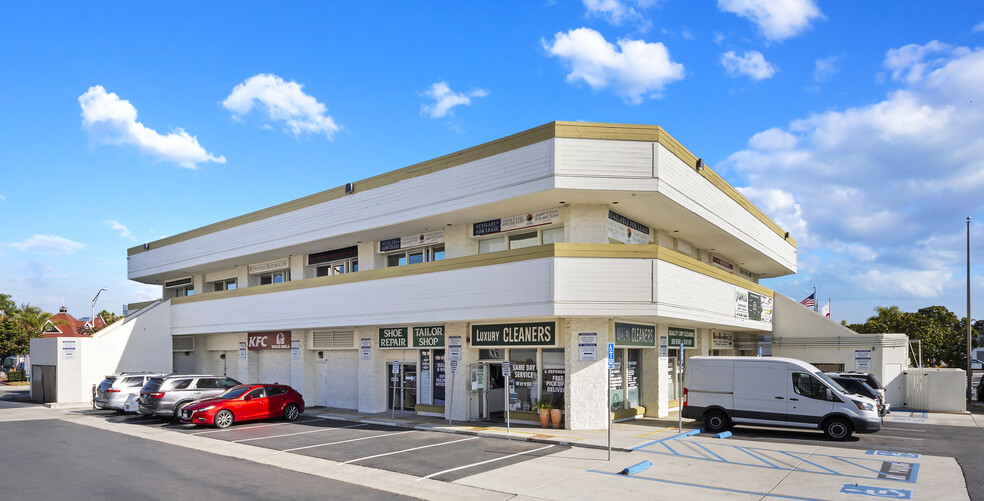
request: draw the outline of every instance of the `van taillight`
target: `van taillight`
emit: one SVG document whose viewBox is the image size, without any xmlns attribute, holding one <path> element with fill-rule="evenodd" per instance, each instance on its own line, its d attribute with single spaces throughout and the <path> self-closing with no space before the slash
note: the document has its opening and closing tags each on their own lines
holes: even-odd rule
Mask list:
<svg viewBox="0 0 984 501">
<path fill-rule="evenodd" d="M 688 388 L 687 390 L 686 386 L 683 390 L 683 396 L 682 400 L 683 404 L 683 407 L 686 407 L 687 405 Z"/>
</svg>

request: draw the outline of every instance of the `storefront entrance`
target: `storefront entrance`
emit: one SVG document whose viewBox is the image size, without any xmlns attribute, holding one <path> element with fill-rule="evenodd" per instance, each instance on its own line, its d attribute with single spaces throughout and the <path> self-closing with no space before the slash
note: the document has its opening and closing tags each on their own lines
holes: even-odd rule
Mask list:
<svg viewBox="0 0 984 501">
<path fill-rule="evenodd" d="M 505 409 L 505 379 L 502 374 L 502 362 L 483 361 L 478 363 L 477 370 L 481 373 L 477 375 L 484 384 L 478 387 L 479 395 L 479 409 L 481 419 L 487 421 L 504 421 Z"/>
<path fill-rule="evenodd" d="M 388 409 L 410 411 L 414 410 L 417 402 L 417 385 L 418 381 L 416 364 L 400 364 L 398 374 L 390 373 L 389 381 L 387 389 Z M 388 362 L 388 367 L 392 368 L 393 362 Z"/>
</svg>

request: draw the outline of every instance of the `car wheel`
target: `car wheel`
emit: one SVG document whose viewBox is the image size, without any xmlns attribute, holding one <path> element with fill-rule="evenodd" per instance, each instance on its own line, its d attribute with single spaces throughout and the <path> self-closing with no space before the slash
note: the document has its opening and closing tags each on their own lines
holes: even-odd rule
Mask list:
<svg viewBox="0 0 984 501">
<path fill-rule="evenodd" d="M 846 440 L 852 435 L 853 431 L 849 422 L 842 418 L 831 418 L 823 424 L 823 431 L 827 437 L 832 440 Z"/>
<path fill-rule="evenodd" d="M 730 422 L 727 416 L 724 412 L 717 410 L 713 410 L 706 413 L 703 419 L 706 431 L 713 433 L 717 433 L 726 430 L 730 427 Z"/>
<path fill-rule="evenodd" d="M 234 417 L 231 411 L 227 410 L 221 410 L 215 414 L 215 415 L 213 424 L 218 428 L 227 428 L 233 424 Z"/>
<path fill-rule="evenodd" d="M 175 422 L 179 422 L 180 418 L 181 410 L 186 406 L 192 402 L 182 402 L 175 406 L 171 416 L 170 421 Z"/>
<path fill-rule="evenodd" d="M 299 405 L 294 404 L 289 404 L 285 409 L 284 416 L 287 421 L 293 421 L 297 419 L 300 413 Z"/>
</svg>

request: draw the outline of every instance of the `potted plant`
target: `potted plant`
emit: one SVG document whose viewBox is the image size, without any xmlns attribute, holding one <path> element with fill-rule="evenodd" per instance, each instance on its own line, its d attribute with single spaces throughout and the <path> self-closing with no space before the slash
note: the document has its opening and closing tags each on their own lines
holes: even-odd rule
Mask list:
<svg viewBox="0 0 984 501">
<path fill-rule="evenodd" d="M 551 399 L 544 397 L 534 402 L 533 409 L 538 411 L 540 424 L 544 428 L 548 427 L 548 423 L 550 419 L 550 413 L 553 408 L 552 401 Z"/>
<path fill-rule="evenodd" d="M 552 422 L 552 426 L 555 430 L 560 428 L 560 424 L 562 417 L 562 409 L 558 408 L 551 408 L 549 412 L 550 412 L 550 417 Z"/>
</svg>

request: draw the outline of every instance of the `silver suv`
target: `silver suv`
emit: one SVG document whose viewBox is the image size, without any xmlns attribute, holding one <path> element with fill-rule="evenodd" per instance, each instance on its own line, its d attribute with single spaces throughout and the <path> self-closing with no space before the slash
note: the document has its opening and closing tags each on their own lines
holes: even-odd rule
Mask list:
<svg viewBox="0 0 984 501">
<path fill-rule="evenodd" d="M 163 373 L 141 372 L 125 372 L 120 374 L 107 376 L 96 388 L 93 398 L 93 403 L 96 408 L 107 409 L 123 412 L 128 397 L 139 393 L 141 389 L 151 377 L 161 377 Z"/>
<path fill-rule="evenodd" d="M 241 384 L 238 380 L 226 377 L 209 375 L 185 374 L 187 375 L 169 375 L 150 378 L 140 391 L 138 407 L 138 412 L 143 415 L 156 416 L 167 419 L 176 419 L 181 408 L 185 405 L 194 401 L 215 396 L 234 386 Z"/>
</svg>

